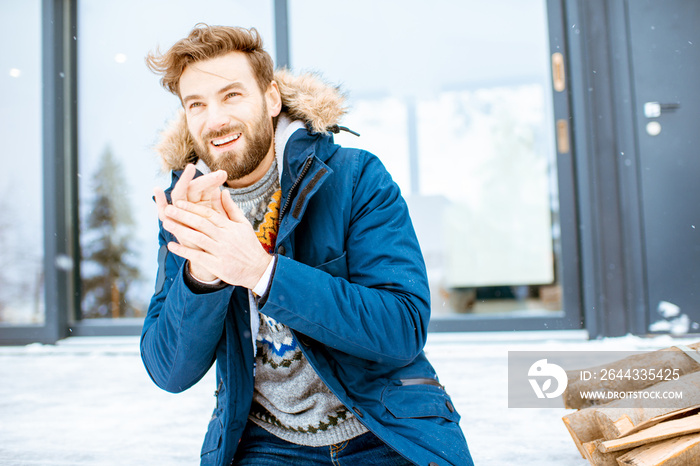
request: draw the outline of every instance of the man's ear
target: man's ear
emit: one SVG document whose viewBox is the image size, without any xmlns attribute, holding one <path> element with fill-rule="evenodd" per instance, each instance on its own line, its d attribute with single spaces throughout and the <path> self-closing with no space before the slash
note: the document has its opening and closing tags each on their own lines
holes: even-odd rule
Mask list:
<svg viewBox="0 0 700 466">
<path fill-rule="evenodd" d="M 273 80 L 270 84 L 265 94 L 268 111 L 271 117 L 276 117 L 280 114 L 282 107 L 281 95 L 277 83 Z"/>
</svg>

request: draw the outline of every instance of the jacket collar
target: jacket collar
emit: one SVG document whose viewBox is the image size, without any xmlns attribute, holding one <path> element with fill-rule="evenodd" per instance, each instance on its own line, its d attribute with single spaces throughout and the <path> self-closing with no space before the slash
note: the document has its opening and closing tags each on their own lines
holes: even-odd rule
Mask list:
<svg viewBox="0 0 700 466">
<path fill-rule="evenodd" d="M 281 180 L 283 172 L 285 160 L 285 149 L 291 137 L 299 130 L 305 131 L 305 126 L 303 122 L 299 120 L 292 121 L 286 113 L 281 113 L 278 118 L 276 127 L 274 140 L 275 146 L 275 155 L 279 169 L 279 175 Z"/>
<path fill-rule="evenodd" d="M 305 164 L 309 163 L 312 175 L 319 169 L 325 169 L 328 173 L 333 171 L 324 164 L 339 147 L 334 144 L 332 136 L 310 132 L 302 121 L 297 120 L 293 121 L 285 114 L 280 114 L 275 133 L 275 156 L 277 160 L 281 186 L 284 198 L 286 197 L 294 183 L 303 173 Z M 196 177 L 210 173 L 211 169 L 201 159 L 194 164 L 197 171 Z M 166 191 L 167 195 L 182 174 L 183 169 L 173 170 L 172 175 L 173 182 L 170 189 Z"/>
</svg>

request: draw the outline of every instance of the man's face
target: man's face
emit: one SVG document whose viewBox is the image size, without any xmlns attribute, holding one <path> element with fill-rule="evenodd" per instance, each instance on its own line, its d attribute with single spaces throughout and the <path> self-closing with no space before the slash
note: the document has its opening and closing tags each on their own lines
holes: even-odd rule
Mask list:
<svg viewBox="0 0 700 466">
<path fill-rule="evenodd" d="M 188 128 L 195 142 L 195 153 L 214 171 L 220 169 L 227 170 L 229 182 L 258 176 L 255 169 L 266 168 L 258 175 L 262 176 L 274 157 L 272 117 L 279 113 L 278 91 L 274 83 L 265 93 L 261 92 L 245 54 L 237 51 L 226 55 L 194 63 L 186 67 L 180 79 L 180 94 L 186 114 Z"/>
</svg>

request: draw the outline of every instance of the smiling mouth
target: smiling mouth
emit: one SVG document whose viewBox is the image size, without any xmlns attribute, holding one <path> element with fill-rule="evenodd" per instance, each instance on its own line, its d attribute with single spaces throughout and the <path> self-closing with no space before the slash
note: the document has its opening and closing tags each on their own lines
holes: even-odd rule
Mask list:
<svg viewBox="0 0 700 466">
<path fill-rule="evenodd" d="M 237 140 L 241 135 L 241 133 L 235 133 L 237 134 L 230 135 L 222 138 L 214 139 L 210 141 L 213 146 L 218 147 L 226 146 L 226 145 L 231 143 Z"/>
</svg>

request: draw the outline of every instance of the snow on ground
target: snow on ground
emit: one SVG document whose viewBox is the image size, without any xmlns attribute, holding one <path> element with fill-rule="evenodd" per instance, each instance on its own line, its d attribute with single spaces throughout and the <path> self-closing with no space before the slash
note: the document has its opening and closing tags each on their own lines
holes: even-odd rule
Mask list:
<svg viewBox="0 0 700 466">
<path fill-rule="evenodd" d="M 212 371 L 199 383 L 186 392 L 175 395 L 162 391 L 151 382 L 140 360 L 137 338 L 127 337 L 69 338 L 55 345 L 32 345 L 21 347 L 0 347 L 0 465 L 25 466 L 92 465 L 198 465 L 200 445 L 214 404 L 214 383 Z M 431 334 L 426 351 L 462 417 L 461 423 L 477 466 L 517 464 L 521 466 L 583 466 L 587 463 L 579 454 L 561 420 L 569 411 L 564 409 L 508 409 L 507 356 L 509 350 L 537 351 L 542 350 L 650 350 L 693 341 L 689 339 L 621 337 L 588 342 L 585 332 L 564 332 L 449 334 Z"/>
</svg>

